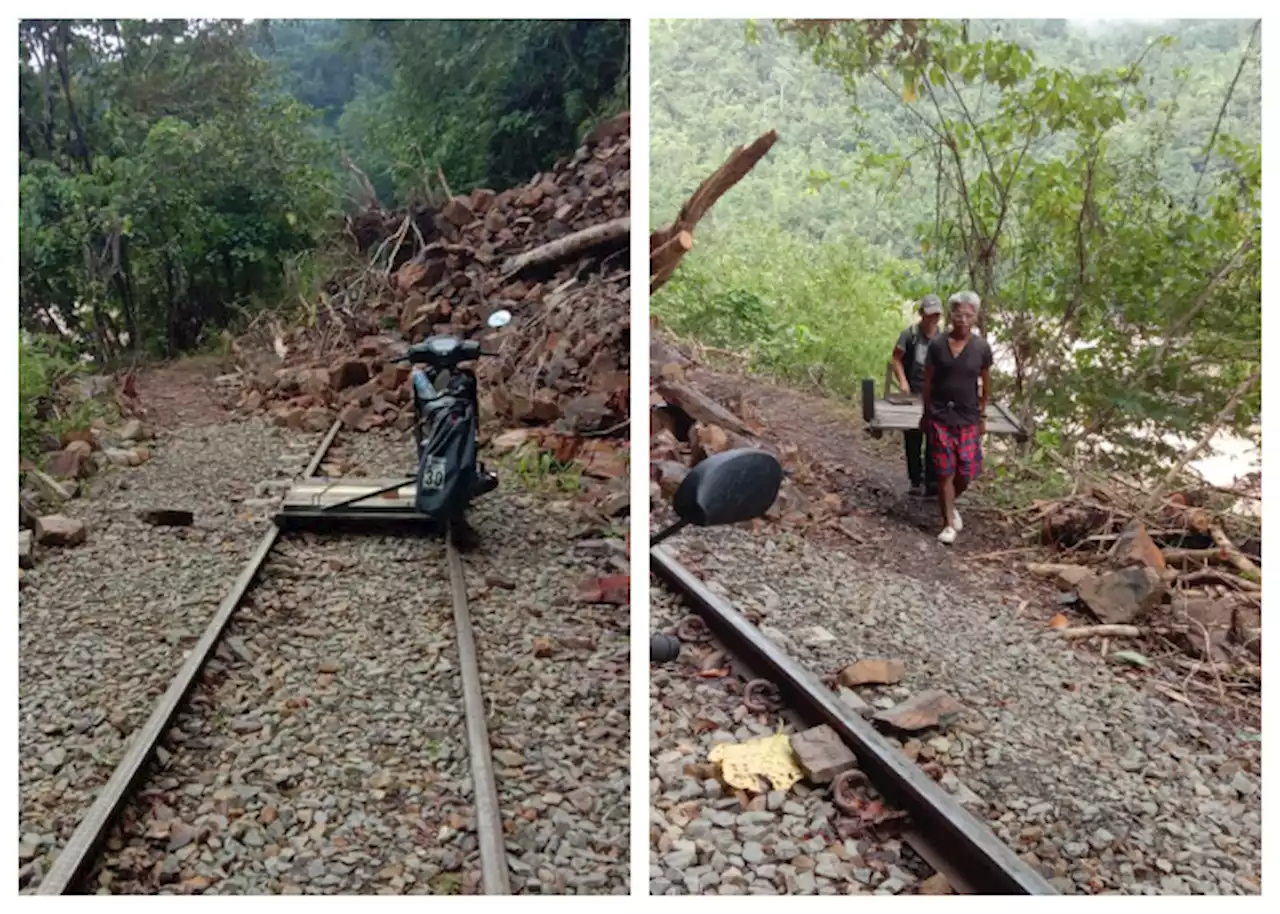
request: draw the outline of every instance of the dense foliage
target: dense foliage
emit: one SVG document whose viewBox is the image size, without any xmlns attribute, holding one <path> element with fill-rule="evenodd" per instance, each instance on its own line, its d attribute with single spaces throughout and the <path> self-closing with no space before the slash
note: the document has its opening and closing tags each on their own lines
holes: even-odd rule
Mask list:
<svg viewBox="0 0 1280 914">
<path fill-rule="evenodd" d="M 169 353 L 199 345 L 207 329 L 226 325 L 238 303 L 278 291 L 285 261 L 314 245 L 327 203 L 319 149 L 305 129 L 310 112 L 292 97 L 272 91 L 265 65 L 247 50 L 243 27 L 236 22 L 27 21 L 20 31 L 20 316 L 27 329 L 67 333 L 82 339 L 99 360 L 110 360 L 126 348 L 143 347 Z"/>
<path fill-rule="evenodd" d="M 1114 455 L 1147 462 L 1175 436 L 1195 438 L 1218 422 L 1241 432 L 1255 421 L 1260 403 L 1260 253 L 1259 36 L 1250 23 L 1177 23 L 1174 37 L 1161 37 L 1142 26 L 1116 26 L 1091 35 L 1062 23 L 968 23 L 891 20 L 781 23 L 774 27 L 724 23 L 659 23 L 654 28 L 654 219 L 660 221 L 732 145 L 776 126 L 782 139 L 767 159 L 721 203 L 695 251 L 657 304 L 676 324 L 696 328 L 709 298 L 755 292 L 769 302 L 757 324 L 789 326 L 789 290 L 811 282 L 812 271 L 791 245 L 761 250 L 736 273 L 711 281 L 707 272 L 745 232 L 754 237 L 766 223 L 794 243 L 842 250 L 866 272 L 838 289 L 806 329 L 838 351 L 842 340 L 856 339 L 837 377 L 881 376 L 905 297 L 972 287 L 983 296 L 985 329 L 1009 356 L 1004 393 L 1059 447 L 1106 440 Z M 886 280 L 896 292 L 869 304 L 863 291 Z"/>
<path fill-rule="evenodd" d="M 302 21 L 166 20 L 26 20 L 20 24 L 20 323 L 29 333 L 59 336 L 102 364 L 141 354 L 171 355 L 209 342 L 239 315 L 297 300 L 302 276 L 314 278 L 319 253 L 337 237 L 341 208 L 371 203 L 352 189 L 371 187 L 383 206 L 406 202 L 418 191 L 439 192 L 445 182 L 459 193 L 485 183 L 498 189 L 528 178 L 572 150 L 593 121 L 627 107 L 629 57 L 627 22 Z"/>
</svg>

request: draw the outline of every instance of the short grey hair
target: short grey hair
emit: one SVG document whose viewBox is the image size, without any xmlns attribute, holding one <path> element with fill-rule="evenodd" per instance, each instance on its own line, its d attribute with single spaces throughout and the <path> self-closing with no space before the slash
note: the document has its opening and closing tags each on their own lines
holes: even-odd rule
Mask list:
<svg viewBox="0 0 1280 914">
<path fill-rule="evenodd" d="M 974 291 L 964 291 L 953 294 L 950 298 L 948 304 L 949 310 L 953 310 L 957 305 L 966 304 L 973 308 L 976 316 L 979 313 L 981 305 L 981 299 Z"/>
</svg>

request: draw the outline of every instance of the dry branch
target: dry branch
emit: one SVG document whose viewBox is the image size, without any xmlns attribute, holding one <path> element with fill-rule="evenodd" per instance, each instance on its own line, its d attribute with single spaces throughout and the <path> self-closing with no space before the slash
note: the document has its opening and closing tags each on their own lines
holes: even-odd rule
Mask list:
<svg viewBox="0 0 1280 914">
<path fill-rule="evenodd" d="M 1220 526 L 1212 526 L 1210 530 L 1210 534 L 1217 545 L 1222 549 L 1230 563 L 1239 570 L 1246 579 L 1252 582 L 1259 582 L 1261 578 L 1261 570 L 1241 552 L 1228 537 Z"/>
</svg>

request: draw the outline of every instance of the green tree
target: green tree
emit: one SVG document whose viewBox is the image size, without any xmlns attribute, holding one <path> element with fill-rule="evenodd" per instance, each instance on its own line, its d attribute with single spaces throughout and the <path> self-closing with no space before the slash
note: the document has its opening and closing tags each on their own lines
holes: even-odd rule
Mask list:
<svg viewBox="0 0 1280 914">
<path fill-rule="evenodd" d="M 324 227 L 330 192 L 319 146 L 306 128 L 310 111 L 274 86 L 263 63 L 248 50 L 248 31 L 237 21 L 26 20 L 20 26 L 20 230 L 19 316 L 27 329 L 82 338 L 99 361 L 109 361 L 128 349 L 173 353 L 197 345 L 209 331 L 226 326 L 240 307 L 276 296 L 288 259 L 312 247 Z"/>
</svg>

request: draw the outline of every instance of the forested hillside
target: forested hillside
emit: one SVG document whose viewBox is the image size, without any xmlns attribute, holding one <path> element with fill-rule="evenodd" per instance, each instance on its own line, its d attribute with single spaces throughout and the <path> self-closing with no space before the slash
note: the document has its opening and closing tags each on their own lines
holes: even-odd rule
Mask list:
<svg viewBox="0 0 1280 914">
<path fill-rule="evenodd" d="M 387 208 L 448 186 L 459 193 L 481 185 L 500 190 L 533 176 L 573 150 L 590 125 L 628 106 L 629 39 L 627 21 L 282 21 L 110 20 L 24 20 L 20 25 L 19 95 L 20 265 L 18 320 L 25 333 L 20 350 L 24 428 L 51 376 L 86 355 L 102 366 L 207 346 L 264 308 L 291 307 L 323 281 L 326 251 L 339 240 L 342 214 L 371 204 L 369 188 Z"/>
<path fill-rule="evenodd" d="M 1152 433 L 1194 436 L 1215 422 L 1243 430 L 1256 416 L 1260 354 L 1260 37 L 1252 22 L 1115 23 L 865 20 L 850 22 L 663 21 L 651 25 L 651 219 L 662 225 L 733 147 L 775 128 L 781 137 L 771 152 L 711 213 L 676 277 L 657 297 L 654 308 L 676 328 L 749 352 L 756 366 L 851 394 L 861 376 L 880 377 L 908 297 L 973 287 L 984 296 L 987 331 L 1005 345 L 1012 365 L 1003 390 L 1056 441 L 1072 444 L 1104 434 L 1125 453 L 1146 449 Z"/>
</svg>

